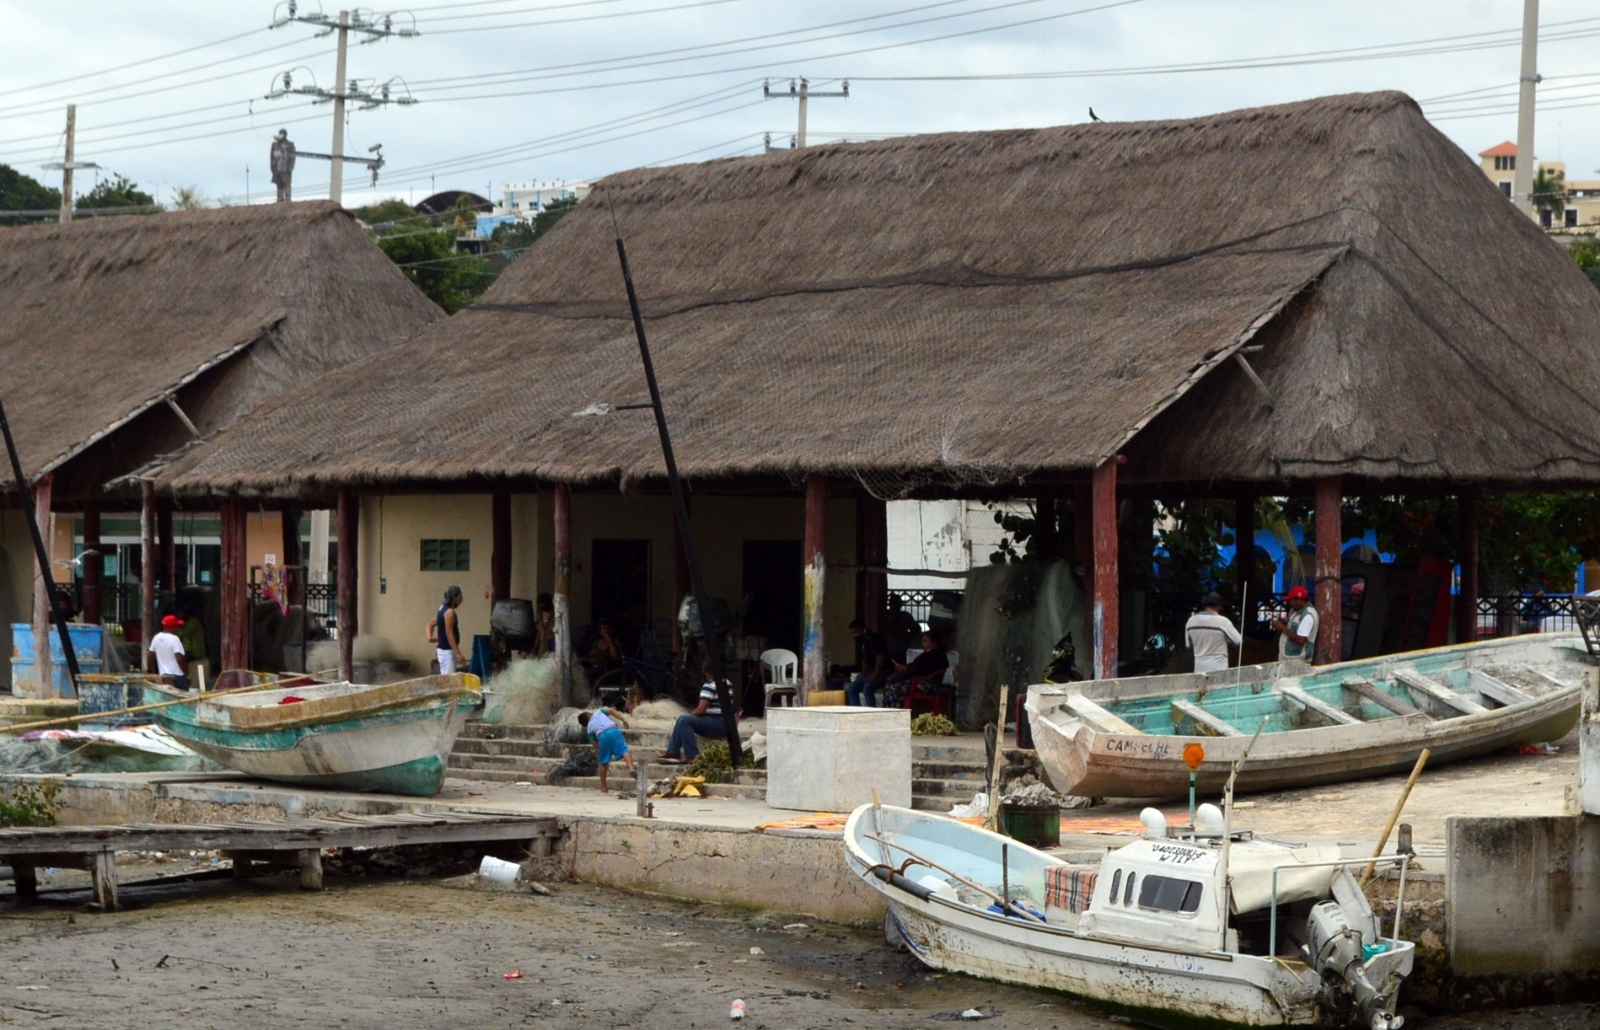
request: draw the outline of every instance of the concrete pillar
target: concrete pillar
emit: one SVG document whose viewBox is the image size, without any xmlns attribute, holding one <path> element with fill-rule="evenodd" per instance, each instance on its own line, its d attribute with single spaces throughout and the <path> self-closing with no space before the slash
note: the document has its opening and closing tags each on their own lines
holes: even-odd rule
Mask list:
<svg viewBox="0 0 1600 1030">
<path fill-rule="evenodd" d="M 1094 470 L 1091 488 L 1090 520 L 1093 552 L 1092 621 L 1095 679 L 1105 679 L 1117 677 L 1120 605 L 1118 577 L 1118 543 L 1116 487 L 1118 458 L 1113 457 Z M 1025 689 L 1025 685 L 1014 685 L 1013 689 Z"/>
<path fill-rule="evenodd" d="M 491 582 L 491 605 L 511 597 L 512 542 L 511 497 L 510 493 L 494 493 L 491 498 L 492 546 L 490 562 Z"/>
<path fill-rule="evenodd" d="M 160 564 L 157 543 L 158 508 L 152 482 L 144 481 L 141 485 L 141 513 L 140 518 L 141 540 L 141 637 L 139 647 L 141 666 L 148 672 L 155 672 L 154 656 L 149 651 L 150 642 L 158 631 L 156 616 L 156 583 Z M 224 593 L 224 605 L 228 602 L 230 594 Z M 224 543 L 224 560 L 226 560 L 226 547 Z"/>
<path fill-rule="evenodd" d="M 220 669 L 215 677 L 217 689 L 243 684 L 223 682 L 223 675 L 229 672 L 247 670 L 250 664 L 249 645 L 249 625 L 251 605 L 248 589 L 248 557 L 246 545 L 246 511 L 242 501 L 230 497 L 220 504 L 221 569 L 220 574 Z"/>
<path fill-rule="evenodd" d="M 1458 497 L 1458 558 L 1461 570 L 1456 613 L 1456 638 L 1459 643 L 1474 643 L 1477 638 L 1477 610 L 1480 591 L 1479 569 L 1478 505 L 1480 494 L 1479 487 L 1471 486 L 1462 489 Z"/>
<path fill-rule="evenodd" d="M 1242 492 L 1235 495 L 1234 514 L 1236 549 L 1234 564 L 1236 588 L 1243 603 L 1248 585 L 1250 595 L 1255 596 L 1257 592 L 1254 582 L 1255 571 L 1255 556 L 1254 552 L 1256 496 L 1252 493 Z"/>
<path fill-rule="evenodd" d="M 347 487 L 341 487 L 338 494 L 337 511 L 338 546 L 337 551 L 337 617 L 340 651 L 340 677 L 348 681 L 353 680 L 354 641 L 359 632 L 358 617 L 358 597 L 359 497 Z"/>
<path fill-rule="evenodd" d="M 40 697 L 55 697 L 52 655 L 50 645 L 52 621 L 50 589 L 51 571 L 48 566 L 41 568 L 35 554 L 34 600 L 32 619 L 36 674 L 38 678 Z M 47 562 L 53 553 L 54 542 L 51 527 L 53 476 L 47 474 L 34 483 L 35 520 L 45 543 Z"/>
<path fill-rule="evenodd" d="M 100 624 L 102 620 L 102 590 L 104 565 L 101 553 L 101 514 L 98 502 L 90 501 L 85 503 L 83 512 L 84 528 L 84 552 L 82 560 L 82 602 L 84 610 L 82 620 L 92 624 Z"/>
<path fill-rule="evenodd" d="M 1314 483 L 1315 496 L 1314 527 L 1316 550 L 1314 580 L 1315 584 L 1314 599 L 1319 627 L 1315 651 L 1315 664 L 1329 664 L 1342 660 L 1342 546 L 1341 515 L 1342 486 L 1340 476 L 1320 477 Z"/>
<path fill-rule="evenodd" d="M 806 704 L 809 693 L 825 689 L 827 675 L 824 632 L 826 588 L 826 523 L 828 490 L 826 476 L 812 473 L 806 480 L 803 554 L 804 570 L 804 638 L 802 664 L 801 705 Z"/>
<path fill-rule="evenodd" d="M 564 704 L 573 703 L 573 664 L 570 601 L 572 557 L 571 488 L 565 484 L 557 484 L 554 489 L 553 517 L 554 527 L 554 588 L 552 596 L 554 629 Z"/>
<path fill-rule="evenodd" d="M 887 567 L 887 503 L 861 489 L 856 498 L 856 542 L 858 571 L 857 580 L 857 615 L 871 631 L 882 633 L 887 612 L 887 573 L 872 570 Z"/>
</svg>

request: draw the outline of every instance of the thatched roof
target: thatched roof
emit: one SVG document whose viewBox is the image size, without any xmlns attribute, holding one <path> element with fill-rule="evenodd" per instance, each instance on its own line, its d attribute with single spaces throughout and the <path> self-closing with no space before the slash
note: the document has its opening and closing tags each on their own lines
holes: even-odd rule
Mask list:
<svg viewBox="0 0 1600 1030">
<path fill-rule="evenodd" d="M 876 490 L 1072 478 L 1122 452 L 1134 478 L 1268 480 L 1338 472 L 1423 479 L 1600 480 L 1600 292 L 1400 93 L 1333 97 L 1190 120 L 922 136 L 614 174 L 508 271 L 480 303 L 389 354 L 323 376 L 174 463 L 164 482 L 185 492 L 312 493 L 336 484 L 422 488 L 478 483 L 625 481 L 663 474 L 648 412 L 574 416 L 594 404 L 637 402 L 645 390 L 612 240 L 613 214 L 626 237 L 683 470 L 692 478 L 784 482 L 814 471 L 854 477 Z M 1232 354 L 1265 345 L 1249 357 L 1276 401 L 1270 415 Z"/>
<path fill-rule="evenodd" d="M 56 472 L 58 496 L 93 492 L 100 484 L 192 438 L 164 401 L 171 395 L 203 434 L 212 434 L 262 402 L 339 365 L 373 354 L 445 317 L 367 238 L 352 216 L 331 203 L 317 202 L 108 218 L 0 230 L 0 363 L 6 371 L 0 385 L 27 477 Z M 12 482 L 7 467 L 0 484 Z"/>
</svg>

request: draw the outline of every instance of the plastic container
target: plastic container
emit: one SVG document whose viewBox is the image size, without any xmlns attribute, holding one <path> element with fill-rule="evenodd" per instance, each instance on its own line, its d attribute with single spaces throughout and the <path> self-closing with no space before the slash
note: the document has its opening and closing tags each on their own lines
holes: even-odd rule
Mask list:
<svg viewBox="0 0 1600 1030">
<path fill-rule="evenodd" d="M 1052 848 L 1060 846 L 1060 808 L 1055 806 L 1043 807 L 1017 805 L 1001 800 L 1000 819 L 1002 831 L 1008 836 L 1036 848 Z"/>
<path fill-rule="evenodd" d="M 51 665 L 51 682 L 41 687 L 36 670 L 36 651 L 31 623 L 12 623 L 13 650 L 11 664 L 13 692 L 19 696 L 34 697 L 76 697 L 67 672 L 58 632 L 53 624 L 49 631 Z M 68 624 L 69 637 L 82 674 L 100 673 L 102 667 L 102 648 L 103 626 L 87 624 Z"/>
<path fill-rule="evenodd" d="M 79 678 L 79 715 L 89 715 L 115 711 L 138 705 L 143 701 L 142 685 L 150 679 L 137 673 L 127 674 L 84 674 Z M 144 713 L 111 716 L 93 721 L 98 725 L 117 727 L 134 725 L 149 721 L 149 716 Z"/>
<path fill-rule="evenodd" d="M 746 1007 L 743 999 L 735 999 L 732 1003 L 730 1010 L 730 1019 L 736 1021 L 742 1020 L 746 1018 Z"/>
<path fill-rule="evenodd" d="M 490 856 L 485 856 L 481 862 L 478 874 L 481 881 L 501 885 L 513 885 L 519 881 L 521 874 L 521 867 L 517 863 L 509 862 Z"/>
</svg>

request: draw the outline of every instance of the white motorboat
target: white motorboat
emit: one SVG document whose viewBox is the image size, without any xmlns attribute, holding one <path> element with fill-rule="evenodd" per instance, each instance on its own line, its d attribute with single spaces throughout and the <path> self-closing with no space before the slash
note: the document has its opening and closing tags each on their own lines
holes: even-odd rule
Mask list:
<svg viewBox="0 0 1600 1030">
<path fill-rule="evenodd" d="M 1159 811 L 1145 810 L 1146 835 L 1108 854 L 1098 866 L 1075 866 L 997 834 L 943 816 L 870 803 L 853 811 L 844 834 L 848 864 L 888 902 L 886 933 L 932 967 L 1028 986 L 1062 991 L 1145 1015 L 1236 1026 L 1343 1026 L 1396 1030 L 1404 1021 L 1394 1013 L 1399 986 L 1412 969 L 1414 945 L 1399 938 L 1399 917 L 1386 935 L 1362 891 L 1336 847 L 1297 847 L 1223 830 L 1221 813 L 1213 805 L 1200 806 L 1199 831 L 1169 832 Z M 1399 889 L 1403 900 L 1405 859 L 1400 857 Z"/>
</svg>

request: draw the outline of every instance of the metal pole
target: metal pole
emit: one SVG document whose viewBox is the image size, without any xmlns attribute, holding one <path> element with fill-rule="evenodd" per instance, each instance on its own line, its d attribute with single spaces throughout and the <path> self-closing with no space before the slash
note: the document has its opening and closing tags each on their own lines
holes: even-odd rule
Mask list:
<svg viewBox="0 0 1600 1030">
<path fill-rule="evenodd" d="M 50 559 L 33 508 L 33 498 L 23 474 L 19 456 L 2 402 L 0 402 L 0 434 L 4 437 L 14 480 L 28 524 L 37 562 L 42 572 L 45 587 L 51 600 L 51 616 L 55 620 L 73 692 L 77 693 L 79 669 L 66 621 L 65 613 L 55 601 L 58 595 L 51 571 Z M 36 662 L 41 649 L 48 657 L 48 642 L 35 639 Z"/>
<path fill-rule="evenodd" d="M 1526 214 L 1533 218 L 1532 188 L 1534 159 L 1535 95 L 1539 77 L 1537 72 L 1538 0 L 1524 0 L 1520 81 L 1517 132 L 1517 152 L 1515 156 L 1513 196 L 1515 205 Z"/>
<path fill-rule="evenodd" d="M 74 186 L 73 180 L 75 153 L 75 130 L 76 104 L 68 104 L 67 109 L 64 156 L 62 176 L 62 190 L 59 219 L 60 224 L 68 224 L 72 221 L 73 195 Z"/>
<path fill-rule="evenodd" d="M 727 681 L 718 628 L 713 625 L 708 593 L 699 560 L 686 500 L 676 462 L 663 406 L 623 240 L 618 232 L 616 244 L 644 369 L 649 389 L 677 520 L 682 529 L 683 545 L 702 629 L 707 642 L 707 655 L 718 695 L 732 767 L 737 770 L 743 757 L 729 685 Z"/>
<path fill-rule="evenodd" d="M 798 124 L 796 142 L 797 148 L 803 148 L 807 146 L 806 137 L 807 108 L 809 91 L 808 82 L 805 78 L 800 78 L 798 105 Z"/>
<path fill-rule="evenodd" d="M 336 80 L 334 86 L 333 129 L 330 168 L 330 199 L 337 204 L 342 203 L 342 159 L 344 144 L 344 127 L 346 80 L 346 66 L 349 17 L 349 11 L 341 11 L 339 15 L 336 68 Z"/>
</svg>

